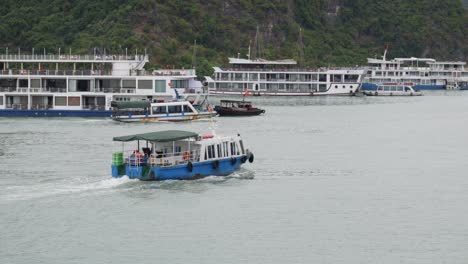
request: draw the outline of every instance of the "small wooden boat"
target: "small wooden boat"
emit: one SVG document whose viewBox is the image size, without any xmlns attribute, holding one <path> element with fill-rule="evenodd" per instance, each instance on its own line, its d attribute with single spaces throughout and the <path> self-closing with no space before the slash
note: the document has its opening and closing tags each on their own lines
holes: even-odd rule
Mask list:
<svg viewBox="0 0 468 264">
<path fill-rule="evenodd" d="M 242 100 L 243 101 L 237 100 L 221 100 L 220 105 L 216 105 L 214 109 L 220 116 L 252 116 L 259 115 L 266 112 L 265 111 L 265 110 L 253 107 L 251 102 L 246 101 Z"/>
<path fill-rule="evenodd" d="M 122 142 L 122 151 L 114 152 L 112 158 L 112 176 L 116 179 L 127 175 L 130 179 L 151 180 L 186 180 L 202 178 L 208 176 L 225 176 L 230 174 L 239 169 L 246 161 L 254 162 L 254 154 L 245 148 L 243 141 L 239 134 L 234 136 L 218 136 L 211 134 L 200 135 L 193 132 L 174 130 L 155 132 L 117 137 L 113 137 L 113 141 Z M 134 142 L 128 151 L 126 151 L 124 143 Z M 140 148 L 140 141 L 146 142 L 145 147 Z"/>
</svg>

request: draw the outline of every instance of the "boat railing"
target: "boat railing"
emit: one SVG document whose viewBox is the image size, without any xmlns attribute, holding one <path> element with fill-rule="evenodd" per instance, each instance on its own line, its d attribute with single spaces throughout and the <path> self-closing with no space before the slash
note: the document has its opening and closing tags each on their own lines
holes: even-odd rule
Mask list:
<svg viewBox="0 0 468 264">
<path fill-rule="evenodd" d="M 6 108 L 8 109 L 21 110 L 26 110 L 28 109 L 28 105 L 26 104 L 6 104 Z"/>
<path fill-rule="evenodd" d="M 149 154 L 144 152 L 126 151 L 123 154 L 125 158 L 125 164 L 133 166 L 146 166 L 148 165 L 162 167 L 169 167 L 173 166 L 186 164 L 189 162 L 196 162 L 200 160 L 200 150 L 194 150 L 190 151 L 186 151 L 171 153 L 157 153 L 159 152 Z"/>
<path fill-rule="evenodd" d="M 0 75 L 35 75 L 58 76 L 108 76 L 112 75 L 112 71 L 96 70 L 32 70 L 22 69 L 24 70 L 18 69 L 7 69 L 9 70 L 4 70 L 0 71 Z"/>
<path fill-rule="evenodd" d="M 53 105 L 43 104 L 33 104 L 32 106 L 31 104 L 31 109 L 34 110 L 46 110 L 53 109 Z"/>
<path fill-rule="evenodd" d="M 86 55 L 64 54 L 0 54 L 0 60 L 17 61 L 72 61 L 109 61 L 141 61 L 149 59 L 147 55 L 132 55 L 130 56 L 110 54 L 106 55 Z"/>
<path fill-rule="evenodd" d="M 149 164 L 150 164 L 154 166 L 165 167 L 169 167 L 177 165 L 186 164 L 189 162 L 194 162 L 199 161 L 200 157 L 200 150 L 195 150 L 191 151 L 186 151 L 171 153 L 151 154 L 151 155 L 149 159 Z"/>
<path fill-rule="evenodd" d="M 105 105 L 84 105 L 81 107 L 85 110 L 104 110 L 106 109 Z"/>
</svg>

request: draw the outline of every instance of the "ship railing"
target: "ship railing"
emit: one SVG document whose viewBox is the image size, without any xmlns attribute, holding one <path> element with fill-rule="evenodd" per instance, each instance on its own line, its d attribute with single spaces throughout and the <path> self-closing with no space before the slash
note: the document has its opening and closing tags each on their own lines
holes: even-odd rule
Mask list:
<svg viewBox="0 0 468 264">
<path fill-rule="evenodd" d="M 296 72 L 301 73 L 325 72 L 326 72 L 330 70 L 345 70 L 349 71 L 364 70 L 368 68 L 357 66 L 359 67 L 332 67 L 310 68 L 282 68 L 268 69 L 246 68 L 220 68 L 222 71 L 227 72 L 255 72 L 274 73 L 278 72 L 283 73 L 292 73 Z"/>
<path fill-rule="evenodd" d="M 24 70 L 16 69 L 10 69 L 8 70 L 4 70 L 0 71 L 0 75 L 36 75 L 59 76 L 88 76 L 101 75 L 108 76 L 112 75 L 112 72 L 108 71 L 98 70 L 30 70 L 22 69 Z"/>
<path fill-rule="evenodd" d="M 86 60 L 87 61 L 140 61 L 148 59 L 147 55 L 133 55 L 129 56 L 121 55 L 111 55 L 113 54 L 105 55 L 86 55 L 64 54 L 33 54 L 35 55 L 29 54 L 0 54 L 0 60 L 17 61 L 32 61 L 45 60 L 49 61 L 52 60 L 69 61 L 73 62 L 74 61 Z"/>
<path fill-rule="evenodd" d="M 83 105 L 82 108 L 86 110 L 101 110 L 101 111 L 106 109 L 105 105 Z"/>
<path fill-rule="evenodd" d="M 17 88 L 15 87 L 0 87 L 0 92 L 16 92 L 17 90 Z"/>
<path fill-rule="evenodd" d="M 186 69 L 188 70 L 182 69 L 173 69 L 169 70 L 155 70 L 151 71 L 141 70 L 133 70 L 130 72 L 132 77 L 133 76 L 191 76 L 195 75 L 195 70 L 191 69 Z"/>
<path fill-rule="evenodd" d="M 22 110 L 26 110 L 28 109 L 28 105 L 26 104 L 6 104 L 6 108 L 9 109 Z"/>
<path fill-rule="evenodd" d="M 32 106 L 31 104 L 31 109 L 34 110 L 46 110 L 53 109 L 53 105 L 43 104 L 33 104 Z"/>
</svg>

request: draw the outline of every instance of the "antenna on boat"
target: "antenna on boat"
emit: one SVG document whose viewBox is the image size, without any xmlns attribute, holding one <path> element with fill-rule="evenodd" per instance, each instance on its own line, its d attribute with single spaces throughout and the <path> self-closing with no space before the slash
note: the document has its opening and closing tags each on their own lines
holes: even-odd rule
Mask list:
<svg viewBox="0 0 468 264">
<path fill-rule="evenodd" d="M 195 69 L 196 67 L 196 43 L 197 45 L 196 40 L 194 40 L 193 52 L 192 59 L 192 68 Z"/>
<path fill-rule="evenodd" d="M 305 58 L 304 51 L 304 47 L 302 35 L 302 29 L 300 26 L 299 31 L 298 48 L 299 56 L 298 60 L 300 68 L 304 67 L 304 56 Z"/>
<path fill-rule="evenodd" d="M 384 50 L 383 60 L 385 61 L 386 60 L 386 56 L 389 45 L 387 44 L 386 43 L 385 52 Z"/>
<path fill-rule="evenodd" d="M 252 40 L 249 40 L 248 52 L 247 56 L 250 61 L 251 55 L 251 48 Z"/>
</svg>

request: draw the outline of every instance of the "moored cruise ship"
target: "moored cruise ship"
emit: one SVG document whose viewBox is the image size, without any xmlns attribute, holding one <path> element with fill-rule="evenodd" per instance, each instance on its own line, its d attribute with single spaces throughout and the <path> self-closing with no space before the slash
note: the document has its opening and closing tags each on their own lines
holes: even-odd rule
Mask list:
<svg viewBox="0 0 468 264">
<path fill-rule="evenodd" d="M 205 77 L 208 87 L 209 94 L 239 95 L 247 90 L 254 95 L 289 96 L 341 95 L 354 95 L 360 88 L 363 76 L 366 71 L 359 69 L 347 69 L 343 68 L 314 70 L 300 69 L 297 66 L 297 62 L 293 60 L 283 60 L 271 61 L 260 59 L 253 60 L 236 58 L 229 58 L 230 67 L 226 69 L 218 67 L 214 67 L 214 73 L 213 77 Z"/>
<path fill-rule="evenodd" d="M 466 62 L 439 62 L 434 59 L 428 58 L 396 58 L 392 60 L 386 60 L 386 56 L 387 50 L 381 59 L 368 58 L 369 67 L 361 90 L 375 90 L 377 86 L 386 83 L 405 83 L 413 85 L 415 89 L 422 90 L 460 89 L 468 89 L 468 72 L 465 68 Z"/>
<path fill-rule="evenodd" d="M 46 55 L 2 54 L 0 58 L 0 116 L 52 116 L 111 117 L 111 101 L 152 101 L 171 98 L 175 96 L 177 90 L 181 95 L 197 92 L 201 85 L 196 79 L 195 70 L 178 69 L 146 71 L 143 66 L 148 62 L 148 55 L 125 56 L 121 55 Z"/>
</svg>

